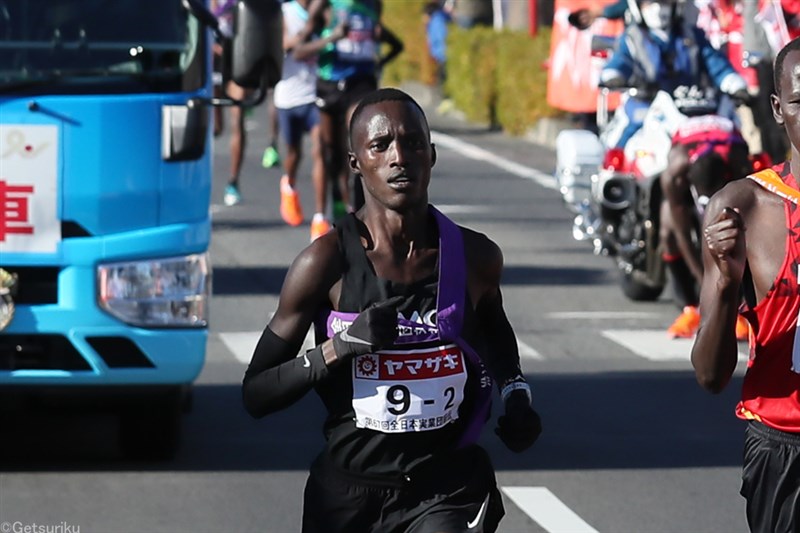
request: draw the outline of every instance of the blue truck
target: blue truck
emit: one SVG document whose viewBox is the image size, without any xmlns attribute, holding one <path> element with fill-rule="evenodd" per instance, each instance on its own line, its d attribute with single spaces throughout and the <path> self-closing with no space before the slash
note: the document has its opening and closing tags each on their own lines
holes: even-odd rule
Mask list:
<svg viewBox="0 0 800 533">
<path fill-rule="evenodd" d="M 257 95 L 247 102 L 212 97 L 211 49 L 219 34 L 215 19 L 202 0 L 0 0 L 0 397 L 14 397 L 14 404 L 34 404 L 52 408 L 79 403 L 118 413 L 121 450 L 129 457 L 170 458 L 178 451 L 182 414 L 190 404 L 191 386 L 203 368 L 207 341 L 211 280 L 209 203 L 212 177 L 211 105 L 252 105 L 261 99 Z M 282 54 L 280 8 L 271 1 L 241 0 L 233 5 L 235 34 L 231 41 L 231 79 L 261 95 L 279 79 Z"/>
</svg>

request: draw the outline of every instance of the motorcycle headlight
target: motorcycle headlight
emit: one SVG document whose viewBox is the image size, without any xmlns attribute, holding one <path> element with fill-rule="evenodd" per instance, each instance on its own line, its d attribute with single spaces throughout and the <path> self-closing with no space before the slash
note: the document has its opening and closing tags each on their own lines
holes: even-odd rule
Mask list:
<svg viewBox="0 0 800 533">
<path fill-rule="evenodd" d="M 211 280 L 208 253 L 163 259 L 100 264 L 97 268 L 98 278 L 98 300 L 101 308 L 128 324 L 144 327 L 207 327 Z"/>
</svg>

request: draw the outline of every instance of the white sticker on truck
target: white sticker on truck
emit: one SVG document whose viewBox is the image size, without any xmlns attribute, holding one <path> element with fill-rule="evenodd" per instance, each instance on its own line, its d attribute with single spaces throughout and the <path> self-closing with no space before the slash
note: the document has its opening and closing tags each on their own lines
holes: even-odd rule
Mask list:
<svg viewBox="0 0 800 533">
<path fill-rule="evenodd" d="M 0 254 L 16 252 L 41 253 L 55 253 L 61 238 L 61 230 L 58 218 L 58 127 L 53 125 L 0 125 Z"/>
</svg>

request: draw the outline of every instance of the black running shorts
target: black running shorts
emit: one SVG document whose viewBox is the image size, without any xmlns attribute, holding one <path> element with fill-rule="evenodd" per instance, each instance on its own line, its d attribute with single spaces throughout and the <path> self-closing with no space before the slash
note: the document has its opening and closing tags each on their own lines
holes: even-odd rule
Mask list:
<svg viewBox="0 0 800 533">
<path fill-rule="evenodd" d="M 332 465 L 323 453 L 312 466 L 305 490 L 302 533 L 431 533 L 443 531 L 490 533 L 495 531 L 504 513 L 502 498 L 497 488 L 493 469 L 488 456 L 482 448 L 475 446 L 454 453 L 444 462 L 426 467 L 424 471 L 413 471 L 407 476 L 395 478 L 368 478 L 347 473 Z"/>
<path fill-rule="evenodd" d="M 745 439 L 741 494 L 747 501 L 746 508 L 747 520 L 752 533 L 800 533 L 800 434 L 788 433 L 771 428 L 753 420 L 747 424 Z"/>
<path fill-rule="evenodd" d="M 321 111 L 331 114 L 346 113 L 349 107 L 354 104 L 365 94 L 377 89 L 377 79 L 372 75 L 360 75 L 338 81 L 317 80 L 317 105 Z"/>
</svg>

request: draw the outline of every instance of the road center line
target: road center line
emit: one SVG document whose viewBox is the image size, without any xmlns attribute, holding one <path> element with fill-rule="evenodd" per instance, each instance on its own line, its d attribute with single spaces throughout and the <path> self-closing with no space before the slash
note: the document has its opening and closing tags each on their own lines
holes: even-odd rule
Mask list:
<svg viewBox="0 0 800 533">
<path fill-rule="evenodd" d="M 495 166 L 507 172 L 522 178 L 531 180 L 546 188 L 553 190 L 558 190 L 558 184 L 554 177 L 533 168 L 508 160 L 477 146 L 471 144 L 452 136 L 438 132 L 431 132 L 431 138 L 432 142 L 439 146 L 445 147 L 471 159 L 485 162 Z"/>
<path fill-rule="evenodd" d="M 599 533 L 592 527 L 582 519 L 550 491 L 545 487 L 501 487 L 504 493 L 523 511 L 549 533 Z"/>
</svg>

